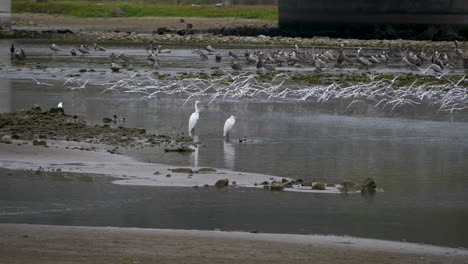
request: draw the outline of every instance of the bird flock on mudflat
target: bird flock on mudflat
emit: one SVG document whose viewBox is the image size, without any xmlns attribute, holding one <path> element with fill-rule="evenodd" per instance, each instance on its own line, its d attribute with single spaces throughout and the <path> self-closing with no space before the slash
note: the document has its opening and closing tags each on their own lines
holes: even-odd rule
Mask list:
<svg viewBox="0 0 468 264">
<path fill-rule="evenodd" d="M 445 77 L 451 67 L 459 67 L 465 55 L 456 40 L 453 50 L 443 51 L 418 49 L 407 47 L 398 49 L 392 48 L 376 50 L 346 49 L 344 43 L 336 50 L 325 48 L 301 48 L 296 45 L 292 49 L 246 52 L 240 57 L 232 51 L 227 52 L 234 73 L 224 70 L 222 76 L 216 77 L 208 75 L 209 79 L 193 78 L 178 78 L 167 80 L 156 79 L 149 76 L 138 77 L 136 73 L 129 78 L 99 84 L 105 92 L 143 93 L 142 100 L 164 95 L 185 95 L 187 99 L 207 97 L 210 104 L 217 99 L 234 99 L 247 98 L 265 100 L 275 99 L 282 100 L 298 100 L 303 101 L 313 99 L 321 103 L 336 99 L 345 99 L 350 100 L 348 108 L 374 102 L 374 107 L 393 110 L 408 106 L 413 107 L 419 104 L 426 103 L 437 106 L 439 111 L 457 112 L 468 108 L 468 94 L 465 76 L 455 81 Z M 242 71 L 244 65 L 255 65 L 258 70 L 270 72 L 274 72 L 276 67 L 284 65 L 311 64 L 319 71 L 340 65 L 357 65 L 365 69 L 374 66 L 391 62 L 405 63 L 410 69 L 425 73 L 432 69 L 438 79 L 444 78 L 448 83 L 441 85 L 431 83 L 419 82 L 417 78 L 412 85 L 401 87 L 394 85 L 400 75 L 392 79 L 384 78 L 375 78 L 376 75 L 368 74 L 370 82 L 364 83 L 319 85 L 307 87 L 291 84 L 289 72 L 277 72 L 270 81 L 261 81 L 253 71 Z M 170 54 L 171 50 L 151 42 L 146 49 L 147 59 L 153 67 L 160 68 L 159 55 Z M 224 56 L 209 44 L 206 48 L 193 50 L 193 54 L 198 54 L 201 61 L 213 59 L 217 62 L 222 61 Z M 116 54 L 112 52 L 109 56 L 112 62 L 110 70 L 118 72 L 135 58 L 123 53 Z M 24 60 L 26 55 L 23 49 L 17 48 L 12 44 L 10 52 L 19 60 Z M 81 45 L 71 50 L 85 56 L 92 51 L 86 45 Z M 105 48 L 94 43 L 94 52 L 106 52 Z M 65 83 L 83 83 L 79 78 L 68 78 Z M 62 51 L 57 45 L 52 44 L 48 47 L 55 53 Z M 86 83 L 72 88 L 77 89 L 85 87 Z"/>
<path fill-rule="evenodd" d="M 457 41 L 454 41 L 454 48 L 450 50 L 439 51 L 434 49 L 430 49 L 407 47 L 378 49 L 346 48 L 343 42 L 338 48 L 326 48 L 322 47 L 302 48 L 297 45 L 290 49 L 281 49 L 265 51 L 257 50 L 252 52 L 247 50 L 241 56 L 232 51 L 227 51 L 224 55 L 211 45 L 193 50 L 193 54 L 198 54 L 201 61 L 213 60 L 218 63 L 227 58 L 231 62 L 230 67 L 236 72 L 241 72 L 246 67 L 255 66 L 258 72 L 273 72 L 284 65 L 301 67 L 310 66 L 319 71 L 335 67 L 351 66 L 368 69 L 374 67 L 391 63 L 398 63 L 406 65 L 412 71 L 418 71 L 424 74 L 429 72 L 438 75 L 447 74 L 451 68 L 463 68 L 463 60 L 466 54 Z M 160 69 L 161 65 L 160 55 L 173 52 L 151 41 L 146 48 L 148 62 L 154 69 Z M 111 62 L 110 69 L 114 72 L 118 72 L 130 64 L 132 60 L 137 60 L 135 56 L 130 56 L 124 53 L 117 53 L 112 52 L 108 55 Z M 93 48 L 83 44 L 70 49 L 71 56 L 88 55 L 92 52 L 108 52 L 105 48 L 93 42 Z M 26 60 L 26 54 L 23 48 L 17 48 L 11 43 L 10 52 L 17 60 Z M 57 44 L 50 44 L 49 49 L 55 53 L 64 52 Z"/>
</svg>

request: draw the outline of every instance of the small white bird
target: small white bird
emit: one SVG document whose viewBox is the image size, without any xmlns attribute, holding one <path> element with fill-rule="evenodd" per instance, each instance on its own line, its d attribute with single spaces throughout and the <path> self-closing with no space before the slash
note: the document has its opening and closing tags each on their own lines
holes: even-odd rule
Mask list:
<svg viewBox="0 0 468 264">
<path fill-rule="evenodd" d="M 194 129 L 196 125 L 199 118 L 199 114 L 200 110 L 197 105 L 198 105 L 199 101 L 197 100 L 195 103 L 195 110 L 191 115 L 189 119 L 189 123 L 188 128 L 189 136 L 192 136 L 192 132 Z"/>
<path fill-rule="evenodd" d="M 60 101 L 57 107 L 58 108 L 63 108 L 63 103 L 61 102 Z"/>
<path fill-rule="evenodd" d="M 229 138 L 229 133 L 230 131 L 233 127 L 235 123 L 235 119 L 239 117 L 237 117 L 232 115 L 225 121 L 223 132 L 223 136 Z"/>
</svg>

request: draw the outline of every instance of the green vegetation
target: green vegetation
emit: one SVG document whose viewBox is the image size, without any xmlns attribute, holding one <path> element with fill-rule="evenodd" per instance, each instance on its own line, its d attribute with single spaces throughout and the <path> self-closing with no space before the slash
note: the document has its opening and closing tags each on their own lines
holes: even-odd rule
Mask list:
<svg viewBox="0 0 468 264">
<path fill-rule="evenodd" d="M 170 17 L 199 17 L 216 18 L 227 17 L 257 19 L 276 20 L 278 16 L 277 8 L 273 6 L 255 6 L 233 5 L 221 7 L 216 7 L 213 5 L 199 5 L 195 6 L 189 5 L 180 5 L 156 3 L 152 1 L 113 2 L 91 1 L 49 1 L 45 2 L 25 1 L 12 1 L 12 13 L 44 13 L 80 17 L 140 17 L 147 16 Z"/>
</svg>

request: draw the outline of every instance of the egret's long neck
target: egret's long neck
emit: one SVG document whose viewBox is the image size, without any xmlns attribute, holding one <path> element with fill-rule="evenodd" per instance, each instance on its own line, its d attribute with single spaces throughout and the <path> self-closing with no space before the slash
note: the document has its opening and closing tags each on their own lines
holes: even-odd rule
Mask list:
<svg viewBox="0 0 468 264">
<path fill-rule="evenodd" d="M 195 112 L 199 112 L 198 105 L 197 107 L 198 102 L 196 102 L 195 105 Z"/>
</svg>

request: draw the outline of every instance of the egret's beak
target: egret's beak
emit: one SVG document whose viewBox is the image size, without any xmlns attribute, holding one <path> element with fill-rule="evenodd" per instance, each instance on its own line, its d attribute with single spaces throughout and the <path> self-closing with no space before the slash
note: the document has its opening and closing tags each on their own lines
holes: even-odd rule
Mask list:
<svg viewBox="0 0 468 264">
<path fill-rule="evenodd" d="M 241 118 L 240 117 L 236 116 L 233 117 L 237 119 L 237 118 Z"/>
</svg>

